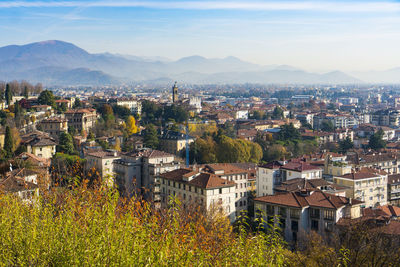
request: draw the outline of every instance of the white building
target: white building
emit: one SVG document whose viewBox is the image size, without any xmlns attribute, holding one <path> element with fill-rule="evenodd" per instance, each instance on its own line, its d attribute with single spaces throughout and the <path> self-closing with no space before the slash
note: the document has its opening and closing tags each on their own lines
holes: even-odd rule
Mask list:
<svg viewBox="0 0 400 267">
<path fill-rule="evenodd" d="M 312 165 L 308 163 L 301 161 L 297 162 L 290 162 L 281 167 L 282 175 L 282 181 L 285 181 L 296 178 L 315 179 L 323 178 L 322 177 L 322 173 L 323 169 L 317 166 Z"/>
<path fill-rule="evenodd" d="M 268 195 L 273 195 L 274 193 L 274 187 L 282 182 L 281 178 L 282 178 L 281 172 L 280 168 L 284 165 L 276 161 L 266 164 L 258 166 L 256 178 L 257 179 L 256 186 L 257 186 L 256 193 L 257 197 Z"/>
<path fill-rule="evenodd" d="M 183 202 L 184 207 L 192 205 L 200 205 L 204 210 L 221 212 L 227 215 L 232 222 L 235 220 L 235 184 L 233 181 L 229 181 L 211 173 L 200 172 L 192 169 L 178 169 L 160 175 L 161 197 L 163 205 L 168 205 L 171 195 L 178 198 Z"/>
<path fill-rule="evenodd" d="M 329 235 L 334 229 L 334 225 L 342 218 L 350 218 L 352 219 L 361 217 L 361 210 L 360 206 L 362 202 L 348 198 L 326 193 L 318 190 L 301 190 L 303 191 L 292 192 L 276 195 L 259 197 L 254 200 L 255 213 L 265 218 L 266 222 L 273 223 L 282 229 L 284 237 L 288 241 L 294 241 L 312 231 L 314 231 L 323 236 Z"/>
<path fill-rule="evenodd" d="M 235 119 L 240 119 L 247 120 L 248 118 L 248 110 L 237 110 L 235 113 Z"/>
<path fill-rule="evenodd" d="M 216 163 L 214 164 L 208 164 L 203 167 L 202 170 L 203 171 L 214 174 L 218 176 L 223 179 L 234 182 L 235 184 L 235 206 L 236 216 L 238 216 L 242 210 L 243 211 L 248 210 L 249 201 L 248 196 L 249 198 L 249 186 L 250 182 L 249 180 L 248 171 L 232 164 L 224 163 Z"/>
<path fill-rule="evenodd" d="M 130 109 L 131 112 L 135 113 L 140 115 L 142 111 L 142 107 L 141 102 L 140 102 L 135 99 L 121 98 L 122 99 L 117 99 L 117 105 L 122 106 L 124 106 Z"/>
<path fill-rule="evenodd" d="M 89 152 L 85 154 L 85 158 L 87 161 L 85 166 L 87 170 L 88 170 L 94 167 L 100 173 L 101 177 L 105 180 L 107 184 L 112 185 L 114 184 L 114 179 L 116 175 L 114 168 L 114 161 L 121 158 L 119 152 L 114 150 L 107 150 L 105 151 L 99 151 Z"/>
</svg>

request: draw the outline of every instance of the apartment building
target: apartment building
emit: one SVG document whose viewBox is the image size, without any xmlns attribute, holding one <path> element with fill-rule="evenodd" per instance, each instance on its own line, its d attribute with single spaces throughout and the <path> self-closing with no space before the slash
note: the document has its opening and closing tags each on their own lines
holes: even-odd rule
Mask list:
<svg viewBox="0 0 400 267">
<path fill-rule="evenodd" d="M 257 180 L 256 185 L 257 183 L 257 188 L 256 193 L 257 197 L 268 195 L 273 195 L 274 193 L 274 188 L 282 183 L 282 181 L 281 168 L 284 164 L 278 161 L 274 161 L 269 163 L 260 165 L 258 166 L 256 178 Z"/>
<path fill-rule="evenodd" d="M 161 135 L 160 139 L 160 143 L 159 143 L 161 150 L 176 155 L 182 156 L 184 153 L 186 149 L 186 139 L 189 145 L 194 142 L 194 137 L 189 136 L 187 137 L 186 138 L 186 134 L 178 132 L 172 131 L 166 131 Z"/>
<path fill-rule="evenodd" d="M 232 164 L 224 163 L 218 163 L 214 164 L 207 164 L 200 169 L 205 172 L 211 173 L 216 175 L 223 179 L 234 182 L 235 184 L 235 210 L 237 217 L 240 213 L 242 211 L 248 210 L 249 200 L 249 196 L 250 192 L 248 190 L 248 186 L 250 182 L 249 179 L 249 174 L 247 170 L 239 167 Z"/>
<path fill-rule="evenodd" d="M 121 157 L 119 152 L 114 150 L 108 150 L 104 151 L 91 151 L 85 154 L 85 158 L 87 161 L 85 165 L 85 169 L 89 170 L 94 167 L 100 173 L 101 177 L 105 180 L 108 185 L 113 185 L 115 181 L 116 174 L 114 168 L 114 161 L 120 159 Z"/>
<path fill-rule="evenodd" d="M 394 174 L 392 175 L 388 175 L 388 203 L 392 204 L 393 205 L 400 206 L 400 174 Z"/>
<path fill-rule="evenodd" d="M 334 183 L 347 187 L 346 193 L 346 197 L 353 198 L 364 202 L 363 207 L 373 207 L 381 205 L 386 205 L 388 198 L 387 187 L 388 181 L 388 177 L 387 172 L 366 168 L 344 175 L 340 176 L 334 176 L 333 179 Z"/>
<path fill-rule="evenodd" d="M 348 154 L 347 157 L 347 161 L 355 168 L 373 168 L 379 170 L 383 170 L 389 174 L 395 174 L 399 173 L 399 166 L 400 162 L 399 161 L 396 153 L 388 152 L 382 153 L 378 153 L 360 154 L 356 153 Z"/>
<path fill-rule="evenodd" d="M 159 192 L 160 192 L 158 177 L 160 174 L 180 168 L 180 162 L 176 160 L 174 155 L 161 151 L 157 150 L 143 149 L 143 150 L 126 153 L 121 153 L 121 157 L 113 162 L 116 178 L 120 191 L 127 196 L 131 196 L 133 193 L 138 192 L 142 193 L 147 199 L 151 199 L 156 202 L 160 200 Z"/>
<path fill-rule="evenodd" d="M 51 117 L 40 121 L 39 125 L 42 131 L 48 133 L 53 139 L 58 140 L 60 135 L 64 132 L 68 132 L 68 123 L 67 119 L 60 117 Z"/>
<path fill-rule="evenodd" d="M 282 181 L 285 181 L 296 178 L 315 179 L 317 179 L 322 178 L 322 174 L 323 168 L 311 164 L 307 162 L 301 161 L 293 161 L 288 163 L 281 167 L 282 177 Z"/>
<path fill-rule="evenodd" d="M 83 130 L 87 132 L 92 128 L 95 126 L 97 119 L 97 114 L 95 109 L 90 108 L 86 108 L 84 109 L 75 109 L 69 110 L 65 112 L 65 117 L 68 121 L 68 126 L 70 127 L 74 127 L 77 131 L 81 132 Z"/>
<path fill-rule="evenodd" d="M 394 109 L 387 109 L 385 110 L 379 110 L 375 112 L 371 115 L 371 123 L 375 125 L 380 126 L 398 127 L 400 124 L 399 125 L 400 119 L 400 112 Z"/>
<path fill-rule="evenodd" d="M 355 200 L 349 198 L 326 193 L 318 190 L 303 190 L 299 191 L 267 196 L 258 197 L 254 200 L 255 206 L 254 206 L 256 216 L 263 216 L 266 222 L 273 223 L 282 229 L 284 238 L 288 241 L 296 241 L 303 236 L 311 231 L 315 231 L 322 236 L 328 236 L 334 229 L 334 225 L 342 218 L 359 218 L 361 215 L 361 201 Z"/>
<path fill-rule="evenodd" d="M 226 214 L 232 223 L 235 219 L 236 210 L 235 205 L 235 182 L 225 179 L 220 178 L 218 175 L 212 173 L 200 172 L 195 168 L 191 169 L 182 168 L 169 172 L 160 175 L 161 199 L 164 206 L 168 205 L 171 196 L 179 198 L 185 207 L 191 205 L 199 205 L 206 210 L 214 210 Z"/>
<path fill-rule="evenodd" d="M 141 102 L 135 99 L 131 98 L 119 98 L 115 100 L 115 101 L 117 105 L 127 107 L 133 113 L 135 113 L 139 115 L 142 113 L 142 106 Z"/>
</svg>

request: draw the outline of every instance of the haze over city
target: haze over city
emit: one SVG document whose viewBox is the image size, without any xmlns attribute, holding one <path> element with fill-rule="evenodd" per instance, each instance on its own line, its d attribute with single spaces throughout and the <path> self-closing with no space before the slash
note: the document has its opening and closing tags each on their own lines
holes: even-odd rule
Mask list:
<svg viewBox="0 0 400 267">
<path fill-rule="evenodd" d="M 320 73 L 336 70 L 348 72 L 358 71 L 383 70 L 399 67 L 400 54 L 398 47 L 400 40 L 400 20 L 399 16 L 400 6 L 399 1 L 331 1 L 326 1 L 125 1 L 0 1 L 0 46 L 15 44 L 19 45 L 46 40 L 61 40 L 70 42 L 92 53 L 106 52 L 129 55 L 166 58 L 173 60 L 188 56 L 198 55 L 210 58 L 223 58 L 229 56 L 234 56 L 246 61 L 262 65 L 289 65 L 306 70 Z"/>
</svg>

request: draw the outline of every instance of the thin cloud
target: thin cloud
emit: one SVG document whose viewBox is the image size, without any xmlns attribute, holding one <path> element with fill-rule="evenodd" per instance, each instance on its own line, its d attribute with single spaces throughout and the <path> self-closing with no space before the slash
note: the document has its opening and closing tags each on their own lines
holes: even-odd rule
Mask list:
<svg viewBox="0 0 400 267">
<path fill-rule="evenodd" d="M 0 8 L 35 7 L 122 7 L 136 7 L 158 9 L 176 9 L 199 10 L 241 10 L 256 11 L 260 10 L 269 11 L 314 11 L 337 12 L 395 12 L 400 11 L 400 3 L 388 1 L 384 2 L 354 2 L 345 1 L 341 2 L 329 1 L 293 1 L 289 2 L 275 1 L 262 2 L 232 1 L 175 1 L 171 2 L 165 1 L 80 1 L 53 1 L 49 2 L 45 1 L 4 1 L 0 3 Z"/>
</svg>

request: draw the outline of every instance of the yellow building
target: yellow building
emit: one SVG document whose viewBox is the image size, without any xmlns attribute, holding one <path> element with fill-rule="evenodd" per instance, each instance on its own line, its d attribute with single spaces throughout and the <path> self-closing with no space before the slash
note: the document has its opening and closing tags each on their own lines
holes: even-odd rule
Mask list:
<svg viewBox="0 0 400 267">
<path fill-rule="evenodd" d="M 365 169 L 360 171 L 347 174 L 340 176 L 334 176 L 333 179 L 334 183 L 348 187 L 349 189 L 346 190 L 346 197 L 354 198 L 358 200 L 363 201 L 365 207 L 373 207 L 387 204 L 387 183 L 388 177 L 386 173 L 382 171 L 377 171 L 369 169 Z"/>
</svg>

